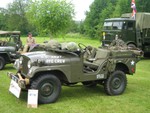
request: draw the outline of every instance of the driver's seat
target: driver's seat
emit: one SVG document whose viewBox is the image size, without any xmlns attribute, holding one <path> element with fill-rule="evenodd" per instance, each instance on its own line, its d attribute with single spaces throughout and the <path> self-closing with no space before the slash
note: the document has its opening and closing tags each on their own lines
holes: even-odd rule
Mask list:
<svg viewBox="0 0 150 113">
<path fill-rule="evenodd" d="M 97 49 L 93 47 L 89 46 L 86 48 L 86 52 L 85 50 L 84 56 L 83 56 L 85 61 L 89 61 L 89 59 L 95 58 L 96 53 Z"/>
<path fill-rule="evenodd" d="M 84 65 L 85 69 L 90 69 L 93 73 L 93 71 L 97 71 L 97 70 L 101 64 L 103 64 L 107 59 L 110 52 L 107 50 L 102 49 L 98 49 L 96 52 L 95 57 L 87 60 L 88 61 L 84 61 Z"/>
</svg>

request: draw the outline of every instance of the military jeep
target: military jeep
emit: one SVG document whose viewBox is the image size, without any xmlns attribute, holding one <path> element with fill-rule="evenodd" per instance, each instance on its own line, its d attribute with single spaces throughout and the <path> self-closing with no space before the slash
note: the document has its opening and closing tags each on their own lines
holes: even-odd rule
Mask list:
<svg viewBox="0 0 150 113">
<path fill-rule="evenodd" d="M 60 46 L 56 47 L 56 45 L 54 46 L 44 47 L 45 51 L 39 51 L 27 53 L 23 55 L 16 61 L 14 65 L 18 71 L 15 75 L 9 71 L 8 76 L 18 84 L 21 89 L 38 89 L 39 93 L 38 100 L 39 103 L 51 103 L 55 102 L 58 98 L 60 94 L 62 85 L 73 85 L 80 82 L 84 85 L 88 87 L 93 87 L 99 84 L 103 85 L 105 90 L 108 95 L 119 95 L 123 93 L 126 89 L 127 81 L 126 74 L 131 75 L 135 73 L 136 68 L 136 64 L 139 60 L 139 56 L 142 54 L 140 50 L 131 50 L 127 48 L 126 49 L 106 48 L 97 48 L 89 46 L 85 46 L 84 44 L 79 43 L 77 47 L 73 48 L 74 43 L 70 43 L 69 46 L 66 43 L 67 47 L 63 48 Z"/>
<path fill-rule="evenodd" d="M 11 63 L 13 63 L 19 56 L 18 52 L 17 54 L 18 49 L 22 46 L 22 43 L 20 39 L 20 31 L 0 31 L 0 70 L 2 70 L 6 64 Z"/>
</svg>

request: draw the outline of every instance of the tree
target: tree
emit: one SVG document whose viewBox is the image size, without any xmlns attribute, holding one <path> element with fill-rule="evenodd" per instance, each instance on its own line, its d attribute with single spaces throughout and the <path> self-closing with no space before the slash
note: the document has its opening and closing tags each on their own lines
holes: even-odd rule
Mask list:
<svg viewBox="0 0 150 113">
<path fill-rule="evenodd" d="M 138 13 L 139 12 L 150 12 L 150 7 L 149 9 L 150 3 L 148 0 L 135 0 Z"/>
<path fill-rule="evenodd" d="M 119 17 L 122 15 L 120 14 L 127 13 L 131 13 L 132 12 L 131 5 L 131 0 L 118 0 L 115 8 L 113 12 L 112 18 L 113 17 Z"/>
<path fill-rule="evenodd" d="M 98 37 L 101 37 L 101 32 L 103 25 L 105 19 L 110 18 L 111 18 L 113 14 L 113 10 L 115 9 L 114 4 L 111 2 L 110 2 L 106 5 L 108 6 L 101 11 L 98 25 L 96 25 L 97 29 L 95 33 L 96 35 L 94 36 Z"/>
<path fill-rule="evenodd" d="M 116 4 L 116 0 L 93 0 L 95 1 L 91 4 L 90 9 L 90 11 L 86 13 L 86 18 L 84 22 L 84 27 L 86 35 L 87 34 L 91 37 L 95 37 L 99 36 L 99 32 L 98 31 L 100 27 L 100 22 L 101 22 L 105 19 L 103 18 L 108 18 L 111 14 L 112 16 L 112 13 Z"/>
<path fill-rule="evenodd" d="M 81 25 L 80 21 L 74 21 L 74 19 L 71 23 L 70 27 L 68 31 L 69 32 L 76 33 L 80 32 L 80 25 Z"/>
<path fill-rule="evenodd" d="M 72 19 L 74 12 L 73 7 L 71 3 L 68 3 L 64 0 L 39 0 L 31 3 L 27 13 L 28 20 L 35 25 L 37 29 L 40 34 L 46 34 L 51 33 L 52 35 L 56 35 L 56 34 L 61 32 L 65 32 L 70 25 L 71 21 L 72 23 Z"/>
<path fill-rule="evenodd" d="M 7 29 L 5 19 L 6 21 L 7 16 L 5 12 L 6 12 L 6 9 L 2 8 L 0 8 L 0 29 L 3 30 Z"/>
<path fill-rule="evenodd" d="M 6 17 L 6 21 L 5 19 L 7 25 L 5 26 L 7 26 L 7 30 L 18 30 L 22 32 L 22 34 L 27 34 L 28 30 L 30 30 L 30 29 L 29 25 L 30 26 L 25 15 L 26 11 L 26 7 L 28 6 L 28 1 L 26 0 L 14 0 L 13 3 L 8 4 L 8 8 L 6 9 L 7 11 L 5 13 Z"/>
</svg>

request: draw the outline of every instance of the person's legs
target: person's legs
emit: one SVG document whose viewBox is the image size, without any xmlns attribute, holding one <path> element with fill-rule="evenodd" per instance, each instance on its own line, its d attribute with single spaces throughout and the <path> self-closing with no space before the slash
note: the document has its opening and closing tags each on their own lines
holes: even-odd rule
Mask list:
<svg viewBox="0 0 150 113">
<path fill-rule="evenodd" d="M 29 46 L 27 45 L 25 45 L 23 49 L 23 53 L 28 51 Z"/>
</svg>

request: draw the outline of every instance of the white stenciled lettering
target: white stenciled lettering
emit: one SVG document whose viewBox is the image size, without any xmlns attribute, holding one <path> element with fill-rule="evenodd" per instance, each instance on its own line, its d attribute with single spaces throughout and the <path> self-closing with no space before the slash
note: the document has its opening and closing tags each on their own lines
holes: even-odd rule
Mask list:
<svg viewBox="0 0 150 113">
<path fill-rule="evenodd" d="M 48 58 L 57 59 L 59 59 L 63 57 L 61 56 L 51 56 Z"/>
<path fill-rule="evenodd" d="M 45 62 L 49 64 L 50 63 L 65 63 L 65 59 L 49 59 L 45 61 Z"/>
<path fill-rule="evenodd" d="M 61 59 L 63 57 L 61 56 L 41 56 L 41 59 Z"/>
<path fill-rule="evenodd" d="M 65 60 L 63 59 L 56 59 L 55 58 L 54 63 L 65 63 Z"/>
<path fill-rule="evenodd" d="M 48 64 L 53 63 L 65 63 L 66 62 L 65 59 L 62 58 L 62 56 L 48 56 L 50 57 L 45 57 L 44 61 L 46 61 L 44 62 Z M 44 57 L 43 56 L 43 58 L 44 58 Z"/>
<path fill-rule="evenodd" d="M 101 79 L 104 78 L 104 74 L 99 74 L 95 77 L 97 77 L 97 79 Z"/>
</svg>

